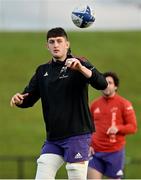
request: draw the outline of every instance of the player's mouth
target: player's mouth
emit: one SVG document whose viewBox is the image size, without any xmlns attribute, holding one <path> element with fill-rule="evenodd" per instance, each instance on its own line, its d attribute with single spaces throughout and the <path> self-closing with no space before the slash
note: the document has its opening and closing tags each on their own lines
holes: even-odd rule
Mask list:
<svg viewBox="0 0 141 180">
<path fill-rule="evenodd" d="M 57 53 L 59 52 L 59 50 L 55 50 L 52 52 Z"/>
</svg>

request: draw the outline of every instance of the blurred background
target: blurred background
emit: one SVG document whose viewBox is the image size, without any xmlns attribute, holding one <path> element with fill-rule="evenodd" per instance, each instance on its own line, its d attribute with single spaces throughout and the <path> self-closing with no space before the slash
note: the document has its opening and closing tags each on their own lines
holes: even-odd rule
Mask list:
<svg viewBox="0 0 141 180">
<path fill-rule="evenodd" d="M 21 92 L 28 82 L 38 65 L 45 63 L 51 58 L 45 47 L 46 37 L 46 33 L 48 29 L 58 26 L 65 28 L 69 35 L 73 54 L 87 57 L 99 70 L 103 72 L 111 70 L 116 72 L 119 76 L 121 81 L 119 91 L 120 94 L 131 101 L 136 112 L 138 125 L 138 131 L 135 135 L 127 136 L 126 153 L 125 179 L 141 179 L 141 157 L 140 153 L 141 149 L 140 141 L 141 133 L 140 129 L 141 107 L 141 81 L 140 77 L 141 61 L 141 0 L 0 0 L 0 179 L 29 179 L 35 177 L 36 167 L 36 160 L 40 154 L 41 147 L 45 139 L 45 132 L 40 101 L 32 108 L 25 109 L 11 108 L 9 104 L 11 97 L 17 92 Z M 91 27 L 84 29 L 77 28 L 71 21 L 71 13 L 74 8 L 82 5 L 89 5 L 94 9 L 96 21 Z M 89 99 L 90 103 L 95 98 L 100 95 L 100 92 L 89 88 Z M 58 171 L 57 178 L 62 179 L 67 178 L 65 165 Z"/>
<path fill-rule="evenodd" d="M 87 29 L 88 31 L 93 30 L 111 30 L 141 29 L 141 0 L 0 0 L 0 29 L 9 31 L 14 30 L 32 30 L 30 31 L 37 30 L 41 30 L 39 31 L 45 30 L 54 26 L 62 26 L 69 30 L 80 30 L 75 28 L 71 21 L 71 17 L 70 15 L 73 9 L 77 6 L 89 4 L 92 7 L 95 13 L 96 20 L 95 25 Z"/>
</svg>

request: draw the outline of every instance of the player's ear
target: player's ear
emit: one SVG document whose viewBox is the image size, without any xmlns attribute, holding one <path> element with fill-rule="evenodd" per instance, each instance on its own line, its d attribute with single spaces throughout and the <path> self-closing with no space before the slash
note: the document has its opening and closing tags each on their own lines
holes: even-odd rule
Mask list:
<svg viewBox="0 0 141 180">
<path fill-rule="evenodd" d="M 115 91 L 117 91 L 117 86 L 115 86 Z"/>
<path fill-rule="evenodd" d="M 49 50 L 48 43 L 46 41 L 45 46 L 45 48 Z"/>
<path fill-rule="evenodd" d="M 70 46 L 70 42 L 68 41 L 67 41 L 67 46 L 68 50 Z"/>
</svg>

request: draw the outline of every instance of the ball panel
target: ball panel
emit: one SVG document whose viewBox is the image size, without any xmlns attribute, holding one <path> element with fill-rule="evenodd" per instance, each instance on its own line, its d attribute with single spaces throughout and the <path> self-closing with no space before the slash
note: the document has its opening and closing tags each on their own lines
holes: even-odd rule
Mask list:
<svg viewBox="0 0 141 180">
<path fill-rule="evenodd" d="M 81 17 L 78 16 L 78 14 L 72 13 L 72 16 L 71 17 L 74 24 L 78 27 L 80 27 L 82 23 L 82 21 L 83 21 Z"/>
</svg>

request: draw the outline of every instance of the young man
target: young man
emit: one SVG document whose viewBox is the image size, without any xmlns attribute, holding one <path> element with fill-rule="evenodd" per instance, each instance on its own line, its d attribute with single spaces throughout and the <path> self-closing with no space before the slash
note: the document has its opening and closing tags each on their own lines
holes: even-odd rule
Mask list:
<svg viewBox="0 0 141 180">
<path fill-rule="evenodd" d="M 91 134 L 94 130 L 88 105 L 88 84 L 91 84 L 95 89 L 102 90 L 107 87 L 107 83 L 105 77 L 85 59 L 73 57 L 70 53 L 70 44 L 68 40 L 68 37 L 64 29 L 57 27 L 48 31 L 47 36 L 47 47 L 53 57 L 51 61 L 38 67 L 34 75 L 22 93 L 18 93 L 11 98 L 11 106 L 15 105 L 22 108 L 32 107 L 41 97 L 45 126 L 46 126 L 47 138 L 45 143 L 43 146 L 41 155 L 37 161 L 38 165 L 36 175 L 36 179 L 54 179 L 56 175 L 57 170 L 61 167 L 64 162 L 67 162 L 66 167 L 69 179 L 86 179 L 87 173 L 89 144 L 91 136 Z"/>
<path fill-rule="evenodd" d="M 108 83 L 108 87 L 102 91 L 103 96 L 92 102 L 90 109 L 95 125 L 96 131 L 92 136 L 91 148 L 90 149 L 92 155 L 89 162 L 88 175 L 88 179 L 101 179 L 103 175 L 113 179 L 119 179 L 123 176 L 123 172 L 125 157 L 124 151 L 125 143 L 125 136 L 129 134 L 135 133 L 137 129 L 135 112 L 134 111 L 131 103 L 127 100 L 120 96 L 116 92 L 119 85 L 119 79 L 115 73 L 111 72 L 105 72 L 104 75 Z"/>
</svg>

